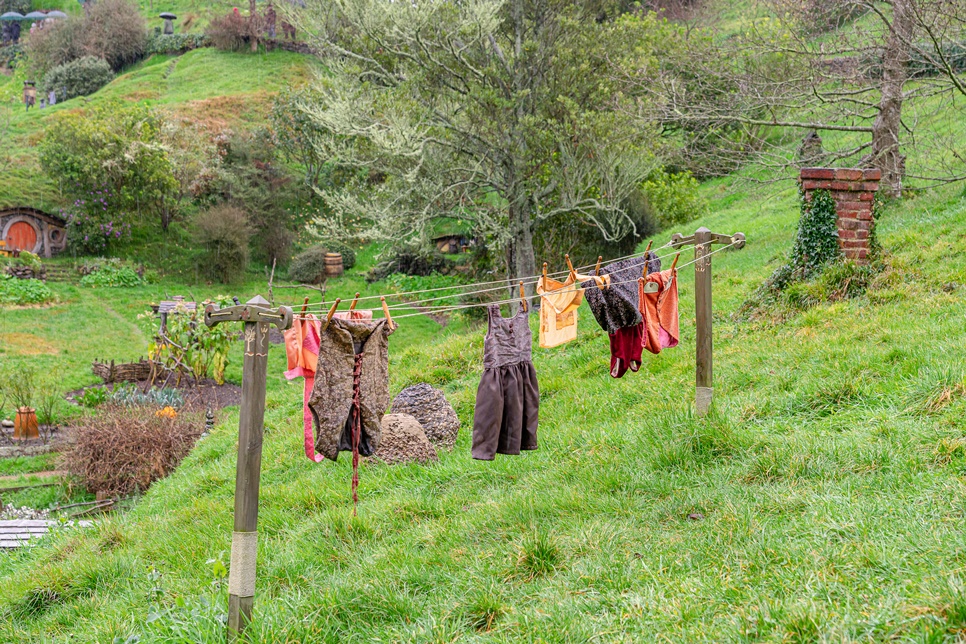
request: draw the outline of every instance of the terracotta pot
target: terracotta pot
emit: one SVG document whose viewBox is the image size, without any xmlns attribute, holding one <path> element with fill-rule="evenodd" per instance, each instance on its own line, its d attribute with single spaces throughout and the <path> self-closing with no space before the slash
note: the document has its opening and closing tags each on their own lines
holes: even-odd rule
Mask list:
<svg viewBox="0 0 966 644">
<path fill-rule="evenodd" d="M 39 426 L 36 414 L 35 409 L 26 407 L 20 407 L 17 411 L 14 422 L 14 431 L 13 438 L 21 440 L 35 438 L 39 438 Z"/>
</svg>

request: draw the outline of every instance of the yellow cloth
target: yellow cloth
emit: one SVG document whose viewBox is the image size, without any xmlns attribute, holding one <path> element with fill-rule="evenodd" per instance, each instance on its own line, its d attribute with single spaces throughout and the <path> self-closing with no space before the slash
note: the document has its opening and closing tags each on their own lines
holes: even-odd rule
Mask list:
<svg viewBox="0 0 966 644">
<path fill-rule="evenodd" d="M 548 277 L 541 277 L 537 285 L 537 291 L 541 298 L 539 342 L 539 346 L 543 348 L 555 347 L 575 339 L 577 331 L 577 310 L 583 298 L 583 289 L 579 288 L 571 275 L 566 282 L 560 282 Z"/>
</svg>

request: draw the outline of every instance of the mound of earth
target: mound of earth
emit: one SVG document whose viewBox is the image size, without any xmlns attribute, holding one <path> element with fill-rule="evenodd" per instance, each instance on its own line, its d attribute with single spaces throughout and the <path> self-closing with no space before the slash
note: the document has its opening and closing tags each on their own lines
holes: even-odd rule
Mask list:
<svg viewBox="0 0 966 644">
<path fill-rule="evenodd" d="M 422 383 L 403 389 L 396 397 L 390 410 L 394 414 L 407 414 L 415 418 L 422 427 L 428 440 L 437 448 L 452 449 L 456 441 L 460 425 L 459 420 L 451 404 L 447 401 L 443 392 L 426 383 Z"/>
<path fill-rule="evenodd" d="M 383 417 L 381 442 L 373 457 L 378 460 L 388 464 L 394 464 L 412 462 L 425 463 L 438 460 L 436 450 L 427 438 L 420 424 L 414 417 L 404 414 L 388 414 Z"/>
</svg>

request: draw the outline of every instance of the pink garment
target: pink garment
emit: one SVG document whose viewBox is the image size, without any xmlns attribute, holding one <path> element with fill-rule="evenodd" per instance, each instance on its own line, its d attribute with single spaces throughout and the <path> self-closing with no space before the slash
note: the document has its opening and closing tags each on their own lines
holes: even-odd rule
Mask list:
<svg viewBox="0 0 966 644">
<path fill-rule="evenodd" d="M 291 328 L 284 333 L 289 368 L 284 374 L 287 379 L 291 380 L 301 376 L 304 380 L 303 395 L 303 425 L 305 454 L 311 461 L 318 463 L 323 461 L 323 456 L 315 452 L 312 414 L 308 402 L 313 389 L 314 379 L 320 344 L 320 321 L 309 313 L 304 318 L 296 317 Z"/>
<path fill-rule="evenodd" d="M 373 319 L 373 310 L 353 310 L 351 311 L 337 311 L 332 317 L 336 319 L 348 320 L 367 321 Z"/>
</svg>

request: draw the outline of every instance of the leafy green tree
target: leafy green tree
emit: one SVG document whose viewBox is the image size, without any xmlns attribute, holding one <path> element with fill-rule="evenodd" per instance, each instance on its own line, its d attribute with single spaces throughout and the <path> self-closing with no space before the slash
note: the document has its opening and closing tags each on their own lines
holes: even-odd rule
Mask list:
<svg viewBox="0 0 966 644">
<path fill-rule="evenodd" d="M 175 213 L 165 205 L 178 188 L 166 147 L 161 142 L 162 118 L 148 106 L 112 102 L 91 108 L 84 112 L 60 112 L 51 119 L 40 146 L 40 162 L 45 173 L 88 215 L 96 219 L 109 218 L 117 225 L 130 222 L 130 213 L 146 214 L 157 218 L 166 231 Z M 108 193 L 111 198 L 104 203 L 97 203 L 93 195 Z"/>
<path fill-rule="evenodd" d="M 532 232 L 537 222 L 566 213 L 596 227 L 604 239 L 617 239 L 633 232 L 634 223 L 624 210 L 627 199 L 658 164 L 653 133 L 620 115 L 634 99 L 625 93 L 627 75 L 614 70 L 646 66 L 659 52 L 665 32 L 675 28 L 648 15 L 626 14 L 615 20 L 599 20 L 602 3 L 555 0 L 470 0 L 458 3 L 385 2 L 373 0 L 325 0 L 304 11 L 309 29 L 320 35 L 328 74 L 297 105 L 317 131 L 315 153 L 355 172 L 346 187 L 320 190 L 333 215 L 315 221 L 323 236 L 336 236 L 361 216 L 371 238 L 399 241 L 426 233 L 435 218 L 459 212 L 491 246 L 504 249 L 509 278 L 536 274 Z"/>
</svg>

